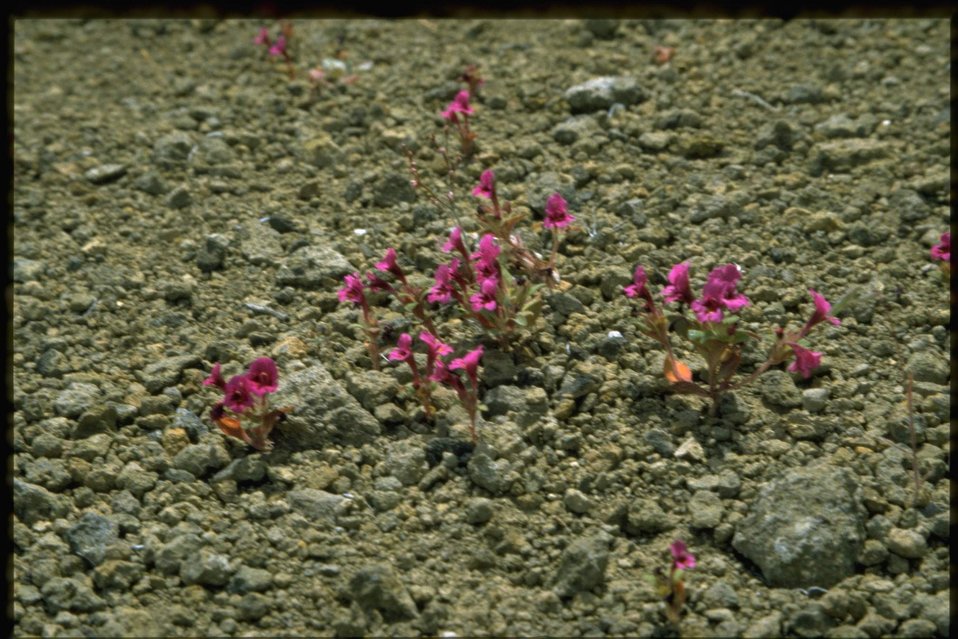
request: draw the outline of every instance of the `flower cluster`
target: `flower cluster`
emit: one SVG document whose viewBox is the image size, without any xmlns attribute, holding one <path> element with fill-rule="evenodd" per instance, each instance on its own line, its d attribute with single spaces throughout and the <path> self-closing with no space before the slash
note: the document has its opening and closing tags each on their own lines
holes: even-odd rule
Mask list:
<svg viewBox="0 0 958 639">
<path fill-rule="evenodd" d="M 809 288 L 814 305 L 813 314 L 800 330 L 787 332 L 780 327 L 776 329 L 776 339 L 765 362 L 743 381 L 733 384 L 731 380 L 741 361 L 742 344 L 759 336 L 739 329 L 737 313 L 750 304 L 750 300 L 737 289 L 742 272 L 736 264 L 729 264 L 717 267 L 710 272 L 699 297 L 692 292 L 689 277 L 689 265 L 687 261 L 673 266 L 668 275 L 669 284 L 660 291 L 665 303 L 678 303 L 681 309 L 687 306 L 693 313 L 695 319 L 688 319 L 681 315 L 671 321 L 656 305 L 647 285 L 648 277 L 641 265 L 635 269 L 632 283 L 623 288 L 626 297 L 642 299 L 643 304 L 641 313 L 645 320 L 644 333 L 659 342 L 665 350 L 664 374 L 674 392 L 697 395 L 711 399 L 710 415 L 715 415 L 721 393 L 743 387 L 772 367 L 792 359 L 787 371 L 800 373 L 806 380 L 820 364 L 821 354 L 808 349 L 801 343 L 813 327 L 825 321 L 838 325 L 840 320 L 832 315 L 831 305 L 822 295 Z M 706 360 L 706 388 L 692 380 L 692 371 L 674 356 L 668 332 L 671 324 L 676 331 L 691 342 L 696 351 Z"/>
<path fill-rule="evenodd" d="M 453 99 L 441 113 L 442 118 L 448 123 L 455 126 L 460 140 L 460 149 L 463 156 L 468 158 L 474 151 L 477 134 L 469 129 L 469 117 L 475 113 L 470 104 L 470 91 L 464 89 L 459 91 Z"/>
<path fill-rule="evenodd" d="M 215 404 L 211 410 L 211 419 L 226 434 L 239 439 L 259 450 L 271 450 L 272 444 L 268 437 L 273 428 L 285 418 L 286 409 L 270 409 L 268 397 L 278 389 L 278 372 L 276 364 L 271 358 L 265 357 L 253 360 L 246 373 L 233 376 L 227 382 L 222 378 L 221 364 L 217 362 L 213 367 L 211 373 L 203 382 L 203 386 L 215 386 L 223 392 L 223 398 Z"/>
<path fill-rule="evenodd" d="M 280 34 L 274 39 L 271 38 L 267 27 L 261 27 L 253 41 L 256 45 L 265 47 L 269 56 L 273 58 L 282 57 L 286 65 L 288 74 L 291 79 L 295 77 L 295 68 L 289 46 L 292 39 L 293 29 L 292 24 L 288 22 L 283 22 L 280 27 Z"/>
<path fill-rule="evenodd" d="M 675 540 L 669 547 L 672 558 L 667 578 L 661 569 L 656 569 L 655 573 L 659 594 L 666 603 L 666 614 L 669 620 L 675 625 L 679 622 L 681 610 L 687 599 L 687 593 L 685 588 L 683 571 L 695 568 L 696 564 L 696 557 L 689 552 L 684 540 Z"/>
</svg>

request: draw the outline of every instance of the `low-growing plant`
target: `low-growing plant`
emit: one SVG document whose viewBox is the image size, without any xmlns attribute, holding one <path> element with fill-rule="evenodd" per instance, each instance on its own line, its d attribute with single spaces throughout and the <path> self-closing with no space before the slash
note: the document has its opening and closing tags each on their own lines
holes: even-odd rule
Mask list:
<svg viewBox="0 0 958 639">
<path fill-rule="evenodd" d="M 251 363 L 246 373 L 235 375 L 225 382 L 221 373 L 221 365 L 218 361 L 213 367 L 211 373 L 203 382 L 204 386 L 215 386 L 223 392 L 223 398 L 214 405 L 210 414 L 212 420 L 225 434 L 243 441 L 258 450 L 269 451 L 273 445 L 269 438 L 269 434 L 276 425 L 284 420 L 289 408 L 271 409 L 269 395 L 278 389 L 278 372 L 276 364 L 271 358 L 263 357 L 255 360 Z"/>
<path fill-rule="evenodd" d="M 684 581 L 684 571 L 696 568 L 696 557 L 689 552 L 684 540 L 676 540 L 668 547 L 672 558 L 667 576 L 661 568 L 655 568 L 654 573 L 658 594 L 666 602 L 665 613 L 670 622 L 677 625 L 679 623 L 682 609 L 687 599 L 687 593 Z"/>
<path fill-rule="evenodd" d="M 674 393 L 696 395 L 711 400 L 709 415 L 715 416 L 722 394 L 745 386 L 773 367 L 792 360 L 787 369 L 808 378 L 821 362 L 821 353 L 809 350 L 805 338 L 814 327 L 823 322 L 840 324 L 827 300 L 814 290 L 808 289 L 814 301 L 814 310 L 808 321 L 798 330 L 774 329 L 776 338 L 764 362 L 739 382 L 732 382 L 741 362 L 741 352 L 744 344 L 757 341 L 759 336 L 740 327 L 737 313 L 751 302 L 736 287 L 742 273 L 736 264 L 728 264 L 717 267 L 710 272 L 700 297 L 695 297 L 689 284 L 689 261 L 673 265 L 668 275 L 669 285 L 660 291 L 665 303 L 678 303 L 681 314 L 669 317 L 656 305 L 647 287 L 648 277 L 641 264 L 635 268 L 633 283 L 623 288 L 626 297 L 642 299 L 643 303 L 640 313 L 645 323 L 642 332 L 658 342 L 666 352 L 663 373 Z M 704 386 L 694 381 L 691 369 L 674 355 L 669 334 L 673 330 L 689 342 L 706 363 Z M 690 319 L 682 312 L 687 308 L 694 313 Z"/>
<path fill-rule="evenodd" d="M 946 231 L 941 235 L 939 243 L 935 245 L 931 248 L 930 253 L 932 259 L 941 261 L 941 268 L 947 278 L 950 274 L 950 231 Z"/>
<path fill-rule="evenodd" d="M 290 49 L 293 36 L 293 27 L 291 23 L 285 21 L 280 24 L 279 33 L 275 39 L 271 38 L 268 27 L 261 27 L 253 41 L 256 45 L 265 47 L 270 58 L 281 57 L 285 63 L 287 73 L 291 79 L 295 78 L 295 66 L 292 54 Z"/>
</svg>

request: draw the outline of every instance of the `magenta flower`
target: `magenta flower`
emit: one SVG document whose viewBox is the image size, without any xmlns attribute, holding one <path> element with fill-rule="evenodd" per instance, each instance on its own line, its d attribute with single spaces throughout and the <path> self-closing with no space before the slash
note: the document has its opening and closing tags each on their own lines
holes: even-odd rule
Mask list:
<svg viewBox="0 0 958 639">
<path fill-rule="evenodd" d="M 820 365 L 821 359 L 821 353 L 808 350 L 795 343 L 789 342 L 796 359 L 786 368 L 790 372 L 797 372 L 801 373 L 804 379 L 808 379 L 814 370 Z"/>
<path fill-rule="evenodd" d="M 723 306 L 718 298 L 713 297 L 703 296 L 703 298 L 694 300 L 690 305 L 691 310 L 694 312 L 698 321 L 703 323 L 710 322 L 721 322 L 724 316 L 723 311 Z"/>
<path fill-rule="evenodd" d="M 474 387 L 478 384 L 477 370 L 480 361 L 483 355 L 483 346 L 481 345 L 469 352 L 463 357 L 452 360 L 449 365 L 449 370 L 454 370 L 461 369 L 465 371 L 471 382 Z"/>
<path fill-rule="evenodd" d="M 284 36 L 280 35 L 269 49 L 268 52 L 270 56 L 275 56 L 286 55 L 286 40 Z"/>
<path fill-rule="evenodd" d="M 815 309 L 812 316 L 808 321 L 803 330 L 803 334 L 807 333 L 810 328 L 826 320 L 835 325 L 840 325 L 840 319 L 830 315 L 831 305 L 824 297 L 811 288 L 809 292 L 813 298 Z"/>
<path fill-rule="evenodd" d="M 451 301 L 455 292 L 453 274 L 453 265 L 441 264 L 436 268 L 435 279 L 435 283 L 430 289 L 427 296 L 427 301 L 431 303 L 447 303 Z M 453 264 L 458 265 L 458 260 L 453 259 Z"/>
<path fill-rule="evenodd" d="M 491 169 L 487 169 L 481 174 L 479 183 L 472 191 L 472 195 L 489 199 L 491 199 L 495 193 L 495 180 L 494 173 Z"/>
<path fill-rule="evenodd" d="M 249 379 L 246 375 L 236 375 L 227 382 L 224 391 L 224 402 L 227 408 L 236 413 L 242 413 L 246 410 L 254 405 L 255 399 Z"/>
<path fill-rule="evenodd" d="M 639 264 L 634 271 L 633 284 L 625 286 L 623 289 L 624 294 L 629 298 L 640 297 L 645 297 L 648 293 L 646 285 L 648 279 L 644 268 Z"/>
<path fill-rule="evenodd" d="M 682 570 L 695 568 L 696 564 L 696 558 L 688 550 L 686 544 L 681 540 L 675 540 L 669 547 L 671 553 L 673 557 L 673 570 Z"/>
<path fill-rule="evenodd" d="M 473 311 L 478 312 L 482 310 L 495 311 L 497 307 L 497 302 L 498 278 L 494 277 L 489 277 L 482 280 L 480 284 L 480 291 L 470 297 L 470 300 Z"/>
<path fill-rule="evenodd" d="M 353 274 L 347 274 L 344 278 L 346 286 L 338 291 L 338 298 L 341 303 L 348 301 L 361 305 L 365 303 L 364 288 L 358 272 Z"/>
<path fill-rule="evenodd" d="M 213 367 L 209 376 L 203 380 L 203 386 L 215 386 L 221 389 L 221 390 L 225 388 L 225 382 L 221 374 L 221 365 L 218 361 Z"/>
<path fill-rule="evenodd" d="M 494 235 L 486 233 L 480 240 L 478 250 L 472 254 L 471 258 L 476 261 L 476 271 L 481 278 L 498 277 L 499 272 L 497 258 L 501 250 L 496 243 Z"/>
<path fill-rule="evenodd" d="M 422 331 L 419 336 L 420 340 L 427 344 L 430 356 L 437 357 L 449 355 L 453 352 L 452 348 L 427 331 Z"/>
<path fill-rule="evenodd" d="M 407 333 L 402 333 L 398 339 L 396 348 L 391 351 L 388 357 L 389 360 L 394 361 L 405 361 L 413 357 L 412 348 L 412 337 Z"/>
<path fill-rule="evenodd" d="M 436 359 L 433 373 L 429 376 L 429 380 L 444 384 L 453 388 L 461 393 L 464 389 L 462 381 L 458 375 L 452 373 L 447 366 L 441 359 Z"/>
<path fill-rule="evenodd" d="M 673 266 L 668 275 L 669 285 L 663 288 L 661 294 L 666 302 L 678 302 L 690 304 L 694 301 L 694 296 L 690 288 L 689 277 L 689 271 L 690 263 L 686 261 Z"/>
<path fill-rule="evenodd" d="M 251 392 L 259 397 L 276 391 L 278 387 L 278 372 L 276 364 L 270 357 L 263 357 L 255 359 L 250 365 L 247 374 L 247 378 Z"/>
<path fill-rule="evenodd" d="M 725 310 L 736 312 L 750 303 L 747 297 L 736 290 L 736 284 L 741 275 L 738 267 L 734 264 L 728 264 L 723 266 L 717 267 L 710 272 L 706 283 L 703 287 L 703 294 L 701 298 L 693 301 L 690 306 L 700 322 L 718 322 L 723 320 Z"/>
<path fill-rule="evenodd" d="M 467 251 L 461 237 L 461 229 L 458 227 L 454 227 L 451 231 L 448 239 L 441 249 L 443 252 L 448 253 L 454 250 L 458 251 L 464 255 L 467 254 Z"/>
<path fill-rule="evenodd" d="M 457 118 L 456 113 L 462 113 L 465 115 L 472 115 L 474 112 L 469 103 L 470 93 L 466 90 L 460 90 L 453 100 L 448 104 L 446 108 L 441 114 L 443 118 L 449 121 L 453 121 Z"/>
<path fill-rule="evenodd" d="M 395 249 L 391 247 L 387 249 L 384 259 L 374 265 L 376 269 L 385 272 L 389 272 L 401 280 L 404 280 L 405 276 L 402 270 L 397 263 L 397 255 Z"/>
<path fill-rule="evenodd" d="M 270 45 L 270 39 L 268 29 L 267 27 L 262 27 L 259 31 L 257 35 L 254 39 L 254 44 L 259 45 Z"/>
<path fill-rule="evenodd" d="M 221 401 L 219 401 L 211 408 L 210 413 L 210 418 L 215 422 L 223 418 L 225 415 L 224 403 Z"/>
<path fill-rule="evenodd" d="M 950 231 L 945 231 L 940 238 L 940 243 L 932 247 L 930 252 L 932 259 L 942 260 L 940 261 L 950 262 Z"/>
<path fill-rule="evenodd" d="M 553 193 L 547 200 L 545 210 L 545 217 L 543 223 L 544 228 L 562 228 L 567 226 L 576 218 L 568 213 L 567 204 L 566 200 L 558 193 Z"/>
</svg>

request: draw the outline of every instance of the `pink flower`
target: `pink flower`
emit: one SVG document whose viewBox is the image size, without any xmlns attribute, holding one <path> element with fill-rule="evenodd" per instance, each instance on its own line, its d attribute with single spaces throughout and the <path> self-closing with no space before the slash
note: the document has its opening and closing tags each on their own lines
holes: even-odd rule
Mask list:
<svg viewBox="0 0 958 639">
<path fill-rule="evenodd" d="M 840 325 L 840 319 L 830 315 L 831 305 L 824 297 L 811 288 L 809 292 L 813 298 L 815 309 L 812 316 L 808 321 L 802 333 L 807 333 L 808 329 L 826 320 L 835 325 Z"/>
<path fill-rule="evenodd" d="M 668 275 L 669 285 L 663 288 L 662 295 L 666 302 L 678 302 L 690 304 L 694 301 L 694 296 L 690 288 L 689 277 L 689 269 L 690 263 L 686 261 L 673 266 Z"/>
<path fill-rule="evenodd" d="M 404 273 L 397 263 L 397 255 L 394 248 L 390 247 L 387 250 L 383 260 L 375 264 L 375 268 L 380 271 L 389 272 L 401 280 L 404 280 Z"/>
<path fill-rule="evenodd" d="M 453 265 L 441 264 L 436 268 L 435 279 L 435 283 L 430 289 L 427 296 L 427 301 L 431 303 L 447 303 L 451 301 L 455 290 L 453 286 Z M 453 259 L 453 264 L 458 265 L 458 260 Z"/>
<path fill-rule="evenodd" d="M 478 250 L 472 254 L 471 258 L 476 261 L 476 270 L 480 278 L 498 277 L 499 272 L 497 259 L 501 249 L 496 244 L 494 235 L 486 233 L 480 240 Z"/>
<path fill-rule="evenodd" d="M 488 199 L 492 198 L 495 192 L 495 182 L 494 173 L 491 169 L 487 169 L 481 174 L 479 183 L 472 191 L 472 195 Z"/>
<path fill-rule="evenodd" d="M 469 352 L 463 357 L 452 360 L 449 365 L 450 370 L 464 369 L 473 386 L 476 386 L 478 382 L 477 371 L 479 363 L 483 355 L 483 346 L 481 345 Z"/>
<path fill-rule="evenodd" d="M 397 342 L 397 347 L 390 352 L 388 359 L 392 361 L 405 361 L 412 357 L 413 357 L 412 349 L 412 337 L 407 333 L 402 333 Z"/>
<path fill-rule="evenodd" d="M 449 386 L 460 392 L 464 391 L 462 381 L 458 375 L 452 373 L 447 366 L 441 359 L 436 359 L 433 372 L 429 377 L 430 380 Z"/>
<path fill-rule="evenodd" d="M 441 249 L 443 252 L 448 253 L 454 250 L 456 250 L 465 255 L 467 252 L 463 243 L 461 235 L 461 229 L 458 227 L 454 227 L 451 231 L 448 239 Z"/>
<path fill-rule="evenodd" d="M 338 291 L 338 298 L 341 303 L 348 301 L 358 304 L 365 304 L 364 287 L 358 272 L 353 274 L 347 274 L 344 278 L 346 286 Z"/>
<path fill-rule="evenodd" d="M 242 413 L 246 410 L 254 405 L 255 401 L 250 382 L 246 375 L 236 375 L 227 382 L 224 391 L 224 402 L 227 408 L 236 413 Z"/>
<path fill-rule="evenodd" d="M 820 365 L 821 359 L 821 353 L 808 350 L 795 343 L 789 343 L 796 358 L 786 369 L 790 372 L 797 372 L 801 373 L 804 379 L 808 379 L 814 370 Z"/>
<path fill-rule="evenodd" d="M 710 272 L 706 283 L 703 287 L 703 297 L 694 301 L 689 305 L 700 322 L 721 322 L 724 316 L 723 309 L 733 312 L 740 310 L 750 303 L 747 297 L 736 290 L 736 284 L 741 275 L 738 267 L 734 264 L 729 264 L 717 267 Z"/>
<path fill-rule="evenodd" d="M 675 540 L 669 547 L 671 553 L 673 557 L 673 569 L 683 570 L 695 568 L 696 564 L 696 558 L 688 550 L 686 544 L 681 540 Z"/>
<path fill-rule="evenodd" d="M 566 200 L 558 193 L 553 193 L 547 200 L 545 208 L 545 218 L 543 224 L 544 228 L 562 228 L 567 226 L 576 218 L 568 213 L 567 204 Z"/>
<path fill-rule="evenodd" d="M 221 390 L 225 388 L 225 382 L 221 374 L 221 365 L 218 361 L 213 367 L 209 376 L 203 380 L 203 386 L 215 386 L 221 389 Z"/>
<path fill-rule="evenodd" d="M 480 292 L 470 297 L 470 300 L 473 311 L 478 312 L 482 310 L 495 311 L 497 307 L 497 302 L 498 278 L 494 277 L 489 277 L 481 281 L 480 286 Z"/>
<path fill-rule="evenodd" d="M 940 243 L 931 248 L 931 255 L 932 259 L 943 260 L 941 261 L 950 262 L 950 231 L 945 231 L 940 238 Z"/>
<path fill-rule="evenodd" d="M 441 114 L 443 118 L 449 121 L 455 121 L 457 112 L 466 115 L 472 115 L 474 112 L 469 103 L 470 93 L 466 90 L 461 90 L 452 101 L 448 104 L 446 108 Z"/>
<path fill-rule="evenodd" d="M 422 331 L 419 336 L 420 340 L 427 344 L 430 355 L 436 357 L 449 355 L 453 352 L 452 348 L 427 331 Z"/>
<path fill-rule="evenodd" d="M 262 396 L 276 391 L 278 387 L 278 371 L 275 363 L 269 356 L 255 359 L 250 365 L 247 374 L 247 378 L 251 392 L 258 396 Z"/>
<path fill-rule="evenodd" d="M 271 56 L 278 56 L 282 55 L 285 56 L 286 52 L 286 39 L 284 36 L 280 35 L 269 49 L 268 53 Z"/>
<path fill-rule="evenodd" d="M 262 27 L 259 31 L 257 35 L 254 39 L 254 44 L 259 45 L 270 45 L 270 39 L 268 29 L 267 27 Z"/>
<path fill-rule="evenodd" d="M 723 311 L 723 307 L 718 298 L 710 297 L 702 297 L 704 298 L 694 300 L 690 305 L 691 310 L 694 312 L 698 321 L 703 323 L 708 322 L 721 322 L 724 316 Z"/>
<path fill-rule="evenodd" d="M 633 278 L 633 284 L 625 286 L 623 289 L 624 294 L 629 298 L 633 298 L 638 296 L 645 297 L 648 293 L 646 287 L 647 279 L 647 275 L 644 269 L 641 265 L 638 265 L 635 270 Z"/>
</svg>

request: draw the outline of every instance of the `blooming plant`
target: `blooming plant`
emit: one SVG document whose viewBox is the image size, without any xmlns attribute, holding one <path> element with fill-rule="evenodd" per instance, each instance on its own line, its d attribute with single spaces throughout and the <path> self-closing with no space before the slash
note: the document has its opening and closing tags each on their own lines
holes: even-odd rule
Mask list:
<svg viewBox="0 0 958 639">
<path fill-rule="evenodd" d="M 233 376 L 227 382 L 222 378 L 220 362 L 214 365 L 210 375 L 203 382 L 204 386 L 215 386 L 223 392 L 223 398 L 215 404 L 211 410 L 211 419 L 225 434 L 240 439 L 260 451 L 269 450 L 274 446 L 268 437 L 273 428 L 285 418 L 288 408 L 270 409 L 269 395 L 278 389 L 278 371 L 275 363 L 271 358 L 263 357 L 255 360 L 251 363 L 246 373 Z"/>
<path fill-rule="evenodd" d="M 261 27 L 253 41 L 256 45 L 265 47 L 270 58 L 282 57 L 286 65 L 287 72 L 291 80 L 295 77 L 295 68 L 292 56 L 290 50 L 290 42 L 292 41 L 293 27 L 291 23 L 283 21 L 280 26 L 280 34 L 274 39 L 271 38 L 267 27 Z"/>
<path fill-rule="evenodd" d="M 946 231 L 941 235 L 939 243 L 933 246 L 930 252 L 932 259 L 942 261 L 941 268 L 946 276 L 950 275 L 950 231 Z"/>
<path fill-rule="evenodd" d="M 412 376 L 412 381 L 416 394 L 422 405 L 427 419 L 431 419 L 434 414 L 434 408 L 431 401 L 431 390 L 432 377 L 436 369 L 437 363 L 441 365 L 441 357 L 448 355 L 453 352 L 452 348 L 438 339 L 435 335 L 427 331 L 423 331 L 419 334 L 419 338 L 427 347 L 427 358 L 425 370 L 421 372 L 415 360 L 412 337 L 407 333 L 403 333 L 398 339 L 396 348 L 391 351 L 388 357 L 390 361 L 403 361 L 409 366 Z"/>
<path fill-rule="evenodd" d="M 345 286 L 338 291 L 338 298 L 341 303 L 348 302 L 360 307 L 362 314 L 362 327 L 365 334 L 367 347 L 371 364 L 374 370 L 379 370 L 379 356 L 378 338 L 380 331 L 377 320 L 371 309 L 366 295 L 367 285 L 364 285 L 359 273 L 355 272 L 344 277 Z M 369 290 L 385 290 L 389 289 L 389 284 L 371 272 L 367 272 L 366 276 Z"/>
<path fill-rule="evenodd" d="M 687 598 L 684 582 L 684 571 L 695 568 L 696 564 L 695 556 L 689 552 L 683 540 L 675 540 L 669 547 L 672 559 L 667 578 L 661 569 L 656 568 L 655 573 L 659 593 L 666 603 L 665 611 L 668 618 L 673 624 L 678 624 L 682 608 Z"/>
<path fill-rule="evenodd" d="M 445 121 L 455 127 L 460 140 L 460 149 L 463 157 L 470 157 L 475 149 L 475 141 L 477 134 L 469 129 L 469 116 L 473 115 L 474 111 L 470 104 L 470 92 L 466 90 L 461 90 L 440 114 Z"/>
<path fill-rule="evenodd" d="M 738 312 L 750 303 L 749 299 L 736 288 L 741 275 L 738 265 L 732 264 L 717 267 L 710 272 L 700 297 L 695 297 L 689 283 L 689 261 L 673 265 L 668 276 L 669 285 L 660 292 L 666 303 L 679 303 L 680 309 L 689 308 L 695 317 L 689 319 L 682 315 L 670 319 L 657 307 L 647 286 L 648 276 L 641 265 L 635 269 L 633 283 L 623 288 L 626 297 L 642 299 L 640 312 L 645 322 L 643 333 L 659 342 L 666 352 L 663 371 L 673 393 L 697 395 L 711 400 L 710 415 L 715 416 L 722 393 L 740 388 L 750 383 L 774 366 L 792 360 L 787 369 L 808 378 L 821 361 L 821 353 L 809 350 L 804 344 L 805 338 L 813 327 L 825 321 L 836 325 L 841 324 L 828 301 L 816 291 L 808 289 L 814 303 L 814 311 L 808 321 L 798 330 L 786 331 L 780 327 L 775 328 L 776 339 L 766 359 L 751 375 L 736 383 L 731 381 L 740 364 L 742 344 L 750 340 L 758 340 L 758 335 L 739 328 Z M 669 335 L 670 323 L 706 361 L 706 387 L 694 382 L 690 368 L 677 359 L 672 348 Z"/>
<path fill-rule="evenodd" d="M 454 359 L 449 363 L 437 358 L 435 362 L 435 367 L 430 379 L 452 388 L 456 392 L 461 403 L 466 410 L 469 417 L 469 424 L 471 441 L 475 445 L 478 441 L 476 422 L 478 406 L 478 367 L 484 351 L 483 346 L 481 345 L 460 358 Z M 462 370 L 465 376 L 465 382 L 458 372 Z"/>
</svg>

